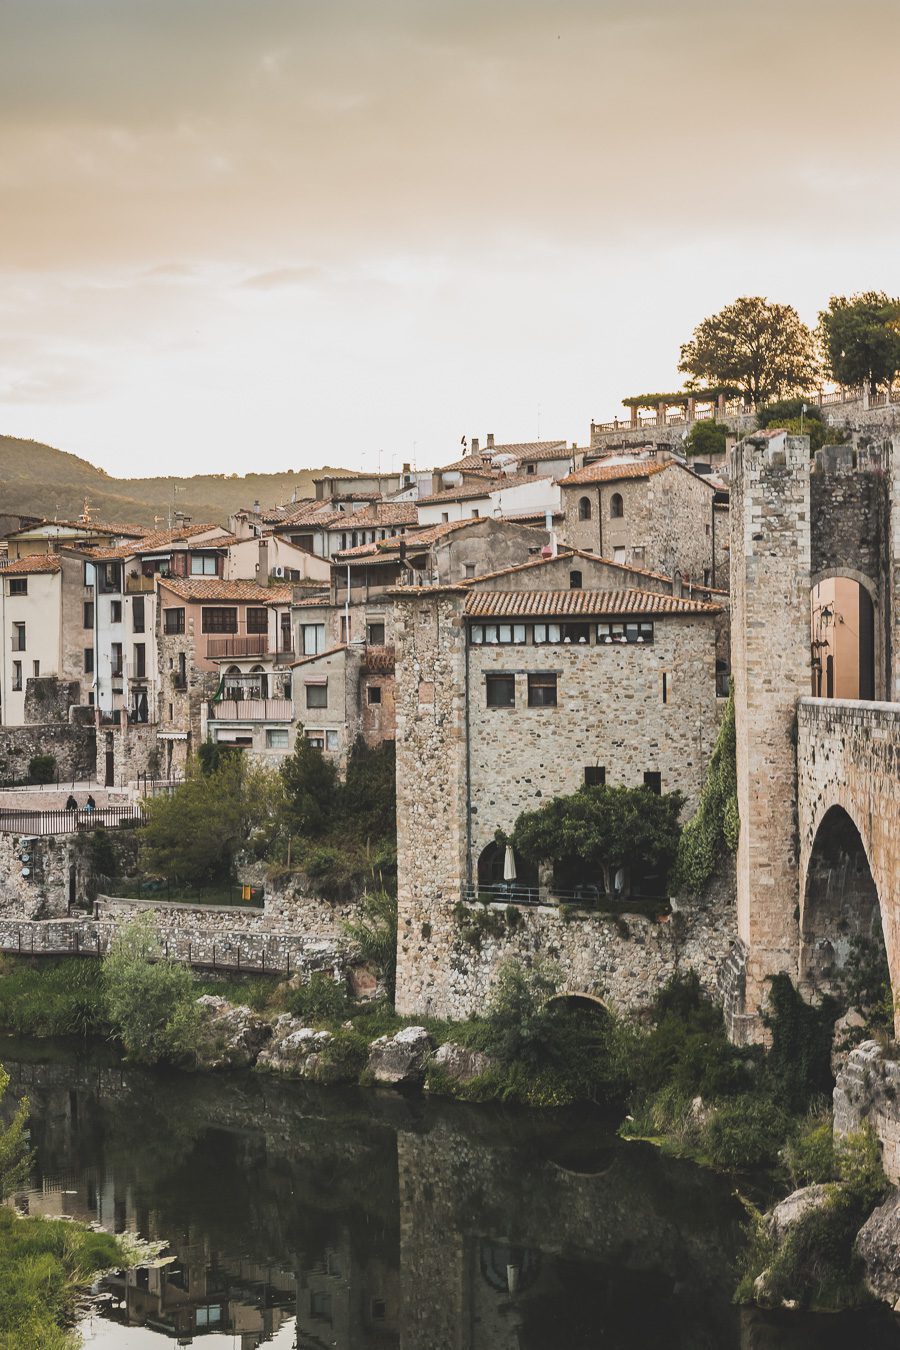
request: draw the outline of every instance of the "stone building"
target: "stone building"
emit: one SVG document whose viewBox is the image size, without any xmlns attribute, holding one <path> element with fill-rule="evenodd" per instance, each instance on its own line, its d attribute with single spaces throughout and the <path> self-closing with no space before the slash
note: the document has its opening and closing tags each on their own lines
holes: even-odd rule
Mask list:
<svg viewBox="0 0 900 1350">
<path fill-rule="evenodd" d="M 404 1012 L 467 1013 L 485 997 L 493 971 L 484 970 L 481 986 L 470 986 L 462 1003 L 452 1000 L 455 905 L 497 877 L 497 830 L 510 831 L 519 813 L 592 782 L 683 792 L 689 811 L 695 807 L 717 730 L 716 626 L 721 606 L 631 587 L 593 591 L 571 576 L 565 589 L 540 589 L 540 563 L 503 575 L 446 586 L 398 589 L 393 593 L 396 672 L 399 939 L 398 954 L 398 1005 Z M 559 569 L 577 572 L 569 557 L 547 562 L 545 576 L 558 581 Z M 522 882 L 552 890 L 552 879 L 521 873 Z"/>
<path fill-rule="evenodd" d="M 720 586 L 722 548 L 717 536 L 722 527 L 721 513 L 714 508 L 718 489 L 708 478 L 694 473 L 678 460 L 651 457 L 606 459 L 588 465 L 560 480 L 565 519 L 563 537 L 566 544 L 598 553 L 621 563 L 630 563 L 711 586 Z"/>
</svg>

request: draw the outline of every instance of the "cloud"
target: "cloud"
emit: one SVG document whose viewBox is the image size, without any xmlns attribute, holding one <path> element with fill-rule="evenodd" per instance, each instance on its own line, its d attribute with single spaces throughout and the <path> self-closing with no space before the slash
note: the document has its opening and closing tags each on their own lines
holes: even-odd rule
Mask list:
<svg viewBox="0 0 900 1350">
<path fill-rule="evenodd" d="M 322 268 L 315 265 L 287 266 L 262 272 L 249 276 L 239 284 L 242 288 L 267 291 L 307 285 L 321 279 L 325 274 Z"/>
</svg>

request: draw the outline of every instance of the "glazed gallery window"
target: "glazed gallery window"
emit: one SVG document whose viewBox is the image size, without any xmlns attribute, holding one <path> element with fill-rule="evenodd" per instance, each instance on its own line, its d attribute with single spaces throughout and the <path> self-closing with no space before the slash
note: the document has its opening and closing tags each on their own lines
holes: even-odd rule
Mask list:
<svg viewBox="0 0 900 1350">
<path fill-rule="evenodd" d="M 492 674 L 486 676 L 486 706 L 496 708 L 515 707 L 515 677 L 511 674 Z"/>
<path fill-rule="evenodd" d="M 232 634 L 237 633 L 237 608 L 225 606 L 221 607 L 204 607 L 201 612 L 203 633 L 221 633 Z"/>
<path fill-rule="evenodd" d="M 631 621 L 633 622 L 597 623 L 597 643 L 652 643 L 654 638 L 654 627 L 652 622 L 644 621 Z"/>
<path fill-rule="evenodd" d="M 524 644 L 526 640 L 526 626 L 522 624 L 495 624 L 474 624 L 471 629 L 471 641 L 473 645 L 493 645 Z"/>
</svg>

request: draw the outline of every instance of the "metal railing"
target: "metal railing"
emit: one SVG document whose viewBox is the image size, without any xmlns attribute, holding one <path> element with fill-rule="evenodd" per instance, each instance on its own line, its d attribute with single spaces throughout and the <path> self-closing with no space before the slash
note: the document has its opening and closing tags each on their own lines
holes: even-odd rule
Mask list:
<svg viewBox="0 0 900 1350">
<path fill-rule="evenodd" d="M 180 776 L 162 778 L 145 773 L 139 773 L 137 777 L 137 787 L 142 797 L 170 794 L 185 782 L 184 778 Z"/>
<path fill-rule="evenodd" d="M 236 658 L 274 654 L 270 646 L 268 634 L 244 634 L 227 636 L 207 636 L 206 659 Z"/>
<path fill-rule="evenodd" d="M 80 804 L 78 810 L 0 809 L 0 833 L 36 836 L 72 833 L 99 828 L 114 828 L 135 826 L 143 821 L 143 812 L 140 806 L 115 806 L 97 807 L 91 811 Z"/>
<path fill-rule="evenodd" d="M 596 885 L 587 884 L 573 888 L 565 888 L 552 885 L 548 887 L 527 887 L 513 881 L 485 885 L 467 884 L 462 886 L 461 899 L 469 904 L 508 904 L 518 906 L 550 906 L 571 905 L 579 908 L 615 912 L 632 909 L 653 909 L 662 912 L 669 908 L 668 898 L 632 892 L 608 894 Z"/>
<path fill-rule="evenodd" d="M 260 699 L 244 698 L 239 700 L 225 699 L 209 705 L 209 719 L 221 721 L 276 721 L 291 722 L 293 718 L 293 704 L 291 699 L 277 698 Z"/>
</svg>

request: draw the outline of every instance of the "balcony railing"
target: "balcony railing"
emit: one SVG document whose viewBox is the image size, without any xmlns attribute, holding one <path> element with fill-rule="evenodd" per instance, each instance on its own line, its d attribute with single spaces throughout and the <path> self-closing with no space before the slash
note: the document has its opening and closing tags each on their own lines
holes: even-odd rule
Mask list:
<svg viewBox="0 0 900 1350">
<path fill-rule="evenodd" d="M 218 721 L 263 722 L 291 722 L 293 718 L 293 700 L 283 698 L 249 699 L 225 699 L 209 705 L 209 719 Z"/>
<path fill-rule="evenodd" d="M 242 635 L 216 636 L 208 635 L 206 653 L 207 659 L 236 658 L 267 655 L 271 654 L 270 644 L 268 634 L 246 634 Z"/>
<path fill-rule="evenodd" d="M 144 681 L 149 679 L 149 669 L 146 663 L 138 663 L 130 662 L 126 663 L 125 670 L 127 677 L 130 681 Z"/>
<path fill-rule="evenodd" d="M 127 575 L 125 588 L 126 594 L 142 594 L 153 593 L 155 588 L 156 577 L 140 575 L 136 576 Z"/>
</svg>

